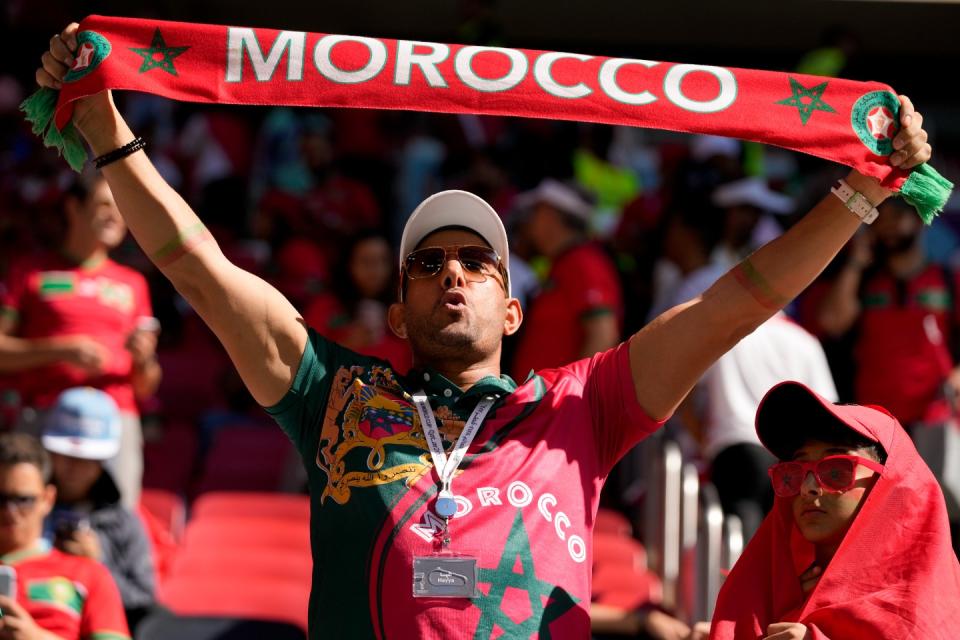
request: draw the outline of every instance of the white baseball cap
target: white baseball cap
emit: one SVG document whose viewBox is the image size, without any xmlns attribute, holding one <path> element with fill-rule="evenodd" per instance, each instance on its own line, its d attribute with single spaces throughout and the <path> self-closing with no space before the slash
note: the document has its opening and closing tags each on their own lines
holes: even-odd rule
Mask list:
<svg viewBox="0 0 960 640">
<path fill-rule="evenodd" d="M 48 451 L 70 457 L 103 461 L 114 457 L 119 452 L 121 432 L 120 415 L 115 401 L 106 393 L 98 389 L 86 387 L 77 387 L 62 392 L 47 417 L 41 443 Z"/>
<path fill-rule="evenodd" d="M 741 149 L 741 144 L 739 140 L 727 137 L 708 135 L 701 135 L 694 138 L 690 148 L 691 152 L 691 157 L 698 162 L 704 162 L 716 156 L 738 159 Z"/>
<path fill-rule="evenodd" d="M 557 180 L 550 178 L 545 178 L 533 189 L 520 194 L 515 198 L 515 205 L 517 209 L 524 211 L 532 209 L 539 203 L 543 203 L 585 222 L 589 221 L 593 212 L 593 206 L 575 189 Z"/>
<path fill-rule="evenodd" d="M 402 235 L 400 247 L 400 268 L 403 269 L 405 259 L 419 244 L 425 237 L 438 230 L 449 227 L 462 227 L 477 233 L 500 257 L 505 271 L 509 273 L 509 246 L 506 232 L 500 217 L 488 203 L 475 194 L 460 190 L 446 190 L 432 195 L 419 204 L 407 220 Z M 511 295 L 509 277 L 506 284 L 508 297 Z"/>
<path fill-rule="evenodd" d="M 776 214 L 783 215 L 791 213 L 794 208 L 794 200 L 790 197 L 772 190 L 767 185 L 766 181 L 757 177 L 748 177 L 721 185 L 714 190 L 711 198 L 714 205 L 720 207 L 732 207 L 744 205 L 749 205 Z"/>
</svg>

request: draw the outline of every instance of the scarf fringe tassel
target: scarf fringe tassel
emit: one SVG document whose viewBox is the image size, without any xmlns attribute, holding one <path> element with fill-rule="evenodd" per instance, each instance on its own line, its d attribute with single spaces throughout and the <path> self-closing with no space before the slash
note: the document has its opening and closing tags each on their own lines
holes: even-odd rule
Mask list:
<svg viewBox="0 0 960 640">
<path fill-rule="evenodd" d="M 45 87 L 37 91 L 21 103 L 20 109 L 25 115 L 26 120 L 31 123 L 33 133 L 40 137 L 46 147 L 56 149 L 74 171 L 81 172 L 87 160 L 87 153 L 86 148 L 78 132 L 72 123 L 68 123 L 62 132 L 58 130 L 54 122 L 54 118 L 59 92 Z"/>
</svg>

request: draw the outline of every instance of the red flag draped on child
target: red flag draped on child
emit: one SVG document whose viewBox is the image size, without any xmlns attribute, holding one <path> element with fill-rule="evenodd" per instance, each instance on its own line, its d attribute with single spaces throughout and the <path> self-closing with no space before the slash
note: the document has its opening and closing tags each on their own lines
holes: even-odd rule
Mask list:
<svg viewBox="0 0 960 640">
<path fill-rule="evenodd" d="M 58 146 L 75 168 L 83 164 L 85 149 L 69 124 L 73 100 L 108 89 L 138 90 L 180 100 L 208 103 L 351 107 L 504 115 L 585 121 L 735 137 L 788 148 L 842 163 L 881 180 L 885 187 L 900 191 L 927 222 L 943 207 L 953 186 L 926 164 L 905 173 L 886 162 L 897 130 L 899 102 L 889 85 L 795 74 L 577 54 L 171 22 L 154 20 L 90 16 L 81 23 L 76 60 L 59 93 L 42 89 L 22 106 L 48 146 Z"/>
<path fill-rule="evenodd" d="M 865 498 L 831 560 L 810 592 L 804 594 L 800 577 L 814 560 L 815 546 L 801 534 L 792 511 L 793 497 L 780 497 L 730 573 L 720 593 L 713 618 L 711 640 L 754 640 L 768 636 L 768 625 L 796 621 L 806 626 L 812 640 L 901 640 L 953 638 L 960 623 L 960 567 L 952 548 L 945 503 L 938 483 L 897 420 L 885 411 L 870 407 L 831 404 L 808 391 L 797 393 L 798 384 L 786 382 L 770 390 L 757 413 L 758 435 L 770 451 L 790 451 L 803 440 L 804 426 L 825 418 L 808 406 L 818 401 L 851 430 L 882 447 L 887 456 L 882 473 Z M 793 445 L 772 446 L 771 438 L 796 441 Z"/>
</svg>

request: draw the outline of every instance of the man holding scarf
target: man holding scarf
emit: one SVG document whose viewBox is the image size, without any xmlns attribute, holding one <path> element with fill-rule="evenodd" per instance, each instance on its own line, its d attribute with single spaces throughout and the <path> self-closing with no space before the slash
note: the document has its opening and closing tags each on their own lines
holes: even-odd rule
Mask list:
<svg viewBox="0 0 960 640">
<path fill-rule="evenodd" d="M 115 107 L 108 91 L 75 101 L 73 121 L 91 147 L 136 240 L 222 341 L 253 397 L 273 415 L 300 450 L 309 475 L 314 572 L 310 608 L 310 637 L 389 638 L 527 636 L 588 638 L 592 526 L 603 481 L 618 457 L 662 424 L 710 364 L 808 285 L 890 192 L 876 180 L 855 171 L 790 231 L 756 252 L 696 299 L 669 310 L 618 347 L 561 368 L 542 370 L 519 384 L 500 372 L 501 339 L 519 329 L 523 313 L 510 292 L 506 235 L 495 211 L 473 194 L 449 190 L 427 198 L 408 219 L 401 244 L 401 302 L 389 308 L 389 327 L 411 343 L 415 366 L 407 377 L 395 373 L 386 362 L 352 353 L 307 330 L 298 312 L 272 287 L 229 262 L 189 206 L 161 179 Z M 908 170 L 931 156 L 921 118 L 907 98 L 900 98 L 900 130 L 890 164 Z M 75 59 L 77 24 L 53 38 L 36 77 L 41 86 L 57 89 Z"/>
</svg>

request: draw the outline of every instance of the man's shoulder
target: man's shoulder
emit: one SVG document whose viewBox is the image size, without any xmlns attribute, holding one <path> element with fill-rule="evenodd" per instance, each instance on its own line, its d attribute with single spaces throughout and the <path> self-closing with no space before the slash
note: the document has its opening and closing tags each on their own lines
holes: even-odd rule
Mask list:
<svg viewBox="0 0 960 640">
<path fill-rule="evenodd" d="M 90 558 L 65 553 L 54 548 L 47 553 L 23 561 L 17 565 L 20 570 L 29 574 L 35 579 L 41 579 L 45 576 L 54 577 L 64 577 L 82 584 L 87 585 L 110 575 L 107 569 L 100 563 Z"/>
<path fill-rule="evenodd" d="M 331 389 L 342 393 L 357 379 L 372 385 L 400 388 L 403 377 L 395 371 L 389 362 L 376 357 L 359 354 L 323 336 L 312 327 L 308 327 L 308 338 L 297 373 L 287 394 L 275 404 L 264 409 L 275 417 L 286 412 L 293 406 L 305 401 L 313 407 L 324 397 L 328 397 Z"/>
</svg>

